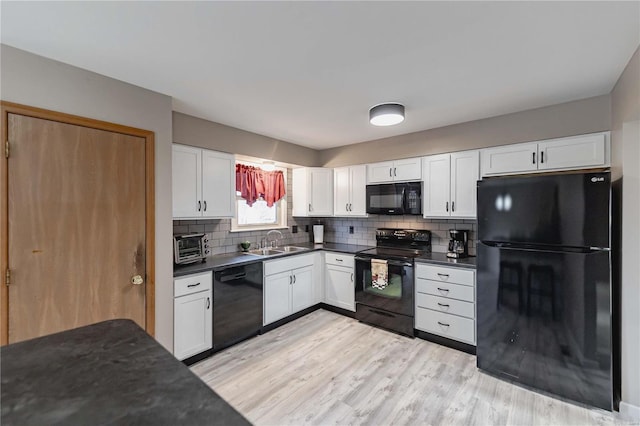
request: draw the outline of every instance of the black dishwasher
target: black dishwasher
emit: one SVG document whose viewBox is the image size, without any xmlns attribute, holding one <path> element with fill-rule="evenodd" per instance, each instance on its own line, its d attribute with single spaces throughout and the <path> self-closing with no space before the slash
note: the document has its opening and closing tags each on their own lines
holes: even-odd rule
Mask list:
<svg viewBox="0 0 640 426">
<path fill-rule="evenodd" d="M 263 322 L 263 274 L 262 261 L 239 266 L 231 266 L 214 272 L 213 305 L 213 350 L 218 351 L 260 333 Z"/>
</svg>

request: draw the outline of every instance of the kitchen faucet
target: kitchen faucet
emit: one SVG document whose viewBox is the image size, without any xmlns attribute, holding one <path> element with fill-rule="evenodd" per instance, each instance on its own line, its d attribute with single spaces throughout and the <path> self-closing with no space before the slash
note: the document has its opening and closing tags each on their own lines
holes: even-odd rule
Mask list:
<svg viewBox="0 0 640 426">
<path fill-rule="evenodd" d="M 276 233 L 280 236 L 278 237 L 277 235 L 275 241 L 272 241 L 272 247 L 277 248 L 278 246 L 278 240 L 280 240 L 284 238 L 282 232 L 274 229 L 267 232 L 266 236 L 264 237 L 265 243 L 265 248 L 269 240 L 269 235 L 273 233 Z M 273 245 L 273 242 L 275 242 L 275 245 Z"/>
</svg>

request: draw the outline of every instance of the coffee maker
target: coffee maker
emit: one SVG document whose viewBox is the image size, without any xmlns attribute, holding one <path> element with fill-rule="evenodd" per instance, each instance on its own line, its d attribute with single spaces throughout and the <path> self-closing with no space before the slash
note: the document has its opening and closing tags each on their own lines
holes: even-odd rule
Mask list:
<svg viewBox="0 0 640 426">
<path fill-rule="evenodd" d="M 468 238 L 469 230 L 462 230 L 450 229 L 449 232 L 450 236 L 450 240 L 448 246 L 448 250 L 447 257 L 452 258 L 465 258 L 469 256 L 468 251 Z"/>
</svg>

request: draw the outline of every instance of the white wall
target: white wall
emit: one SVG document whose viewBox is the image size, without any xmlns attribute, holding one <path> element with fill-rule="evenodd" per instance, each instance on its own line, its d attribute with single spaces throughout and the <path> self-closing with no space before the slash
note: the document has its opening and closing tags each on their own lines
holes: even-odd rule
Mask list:
<svg viewBox="0 0 640 426">
<path fill-rule="evenodd" d="M 97 74 L 4 45 L 0 45 L 0 98 L 3 100 L 139 128 L 155 132 L 155 143 L 156 263 L 156 339 L 171 351 L 173 344 L 173 263 L 172 250 L 171 161 L 172 121 L 172 102 L 171 97 L 154 92 Z"/>
<path fill-rule="evenodd" d="M 612 165 L 616 168 L 620 167 L 622 176 L 622 272 L 621 295 L 621 400 L 620 411 L 640 420 L 640 244 L 640 49 L 637 49 L 612 91 Z"/>
</svg>

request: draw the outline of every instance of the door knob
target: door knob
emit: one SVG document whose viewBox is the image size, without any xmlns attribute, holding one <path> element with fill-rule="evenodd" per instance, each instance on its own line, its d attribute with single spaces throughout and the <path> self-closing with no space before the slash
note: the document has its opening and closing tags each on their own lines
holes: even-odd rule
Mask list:
<svg viewBox="0 0 640 426">
<path fill-rule="evenodd" d="M 144 283 L 144 281 L 141 275 L 136 275 L 131 278 L 131 283 L 134 285 L 140 285 Z"/>
</svg>

